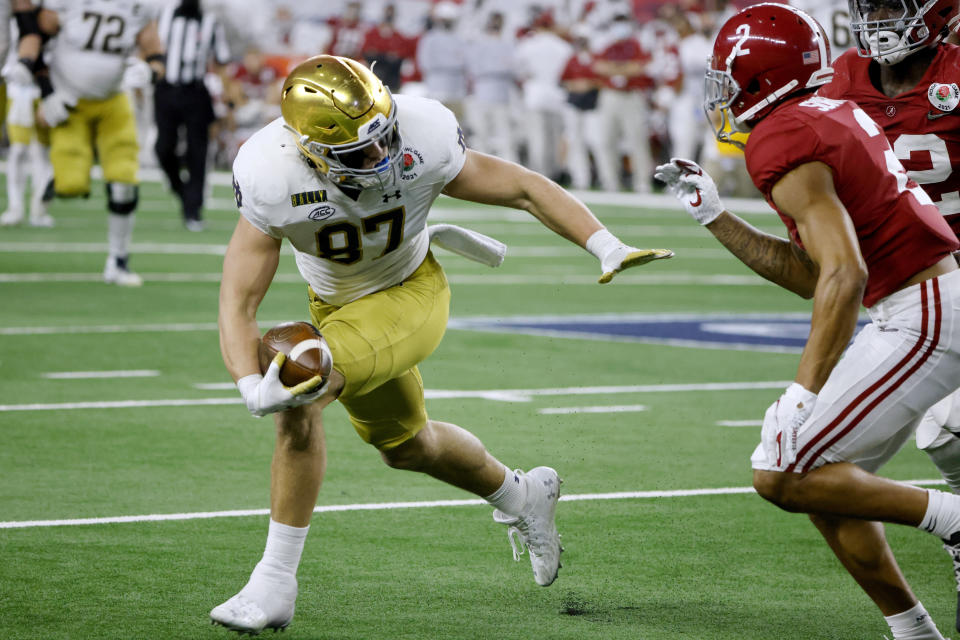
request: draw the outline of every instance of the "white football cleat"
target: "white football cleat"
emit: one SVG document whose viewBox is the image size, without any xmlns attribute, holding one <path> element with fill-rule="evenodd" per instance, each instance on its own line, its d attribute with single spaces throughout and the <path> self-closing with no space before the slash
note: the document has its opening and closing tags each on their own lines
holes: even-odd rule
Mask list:
<svg viewBox="0 0 960 640">
<path fill-rule="evenodd" d="M 225 602 L 212 609 L 210 613 L 211 622 L 242 634 L 257 635 L 265 629 L 284 630 L 291 622 L 295 611 L 296 587 L 291 598 L 284 598 L 278 595 L 277 602 L 262 606 L 246 596 L 242 591 Z"/>
<path fill-rule="evenodd" d="M 560 555 L 563 550 L 560 544 L 560 537 L 555 526 L 555 511 L 559 496 L 559 486 L 562 481 L 554 469 L 547 467 L 536 467 L 525 474 L 517 469 L 517 473 L 526 479 L 527 487 L 527 499 L 521 514 L 517 516 L 511 516 L 497 509 L 493 513 L 494 521 L 508 526 L 508 535 L 515 560 L 519 561 L 526 549 L 529 553 L 535 579 L 540 586 L 550 586 L 556 578 L 560 567 Z"/>
<path fill-rule="evenodd" d="M 24 214 L 22 211 L 8 210 L 1 215 L 0 216 L 0 226 L 14 226 L 20 224 L 24 218 Z"/>
<path fill-rule="evenodd" d="M 129 287 L 140 287 L 143 283 L 141 276 L 129 270 L 126 265 L 126 258 L 117 258 L 109 256 L 106 263 L 103 274 L 103 279 L 105 283 Z"/>
<path fill-rule="evenodd" d="M 29 226 L 35 227 L 52 228 L 55 223 L 54 219 L 47 212 L 37 213 L 31 212 L 29 219 Z"/>
</svg>

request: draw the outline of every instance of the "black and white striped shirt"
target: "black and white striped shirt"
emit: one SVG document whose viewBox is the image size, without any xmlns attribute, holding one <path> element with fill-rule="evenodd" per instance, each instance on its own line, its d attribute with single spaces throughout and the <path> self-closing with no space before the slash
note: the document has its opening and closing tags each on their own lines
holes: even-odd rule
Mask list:
<svg viewBox="0 0 960 640">
<path fill-rule="evenodd" d="M 169 5 L 161 11 L 158 21 L 158 34 L 166 46 L 165 73 L 164 80 L 171 84 L 188 84 L 203 80 L 211 54 L 218 64 L 226 64 L 230 58 L 230 53 L 223 27 L 214 15 L 204 12 L 201 17 L 178 15 L 176 5 Z"/>
</svg>

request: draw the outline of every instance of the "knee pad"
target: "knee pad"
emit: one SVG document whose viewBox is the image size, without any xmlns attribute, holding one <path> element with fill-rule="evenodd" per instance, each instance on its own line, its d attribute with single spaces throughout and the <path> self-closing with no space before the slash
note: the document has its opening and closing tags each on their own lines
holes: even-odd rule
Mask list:
<svg viewBox="0 0 960 640">
<path fill-rule="evenodd" d="M 138 185 L 129 183 L 107 182 L 106 187 L 108 202 L 108 208 L 112 213 L 121 214 L 130 214 L 136 209 L 138 201 Z"/>
</svg>

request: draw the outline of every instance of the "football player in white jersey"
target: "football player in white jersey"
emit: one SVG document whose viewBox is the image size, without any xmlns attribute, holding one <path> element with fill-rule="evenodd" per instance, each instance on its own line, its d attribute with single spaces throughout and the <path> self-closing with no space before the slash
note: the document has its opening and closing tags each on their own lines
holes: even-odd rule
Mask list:
<svg viewBox="0 0 960 640">
<path fill-rule="evenodd" d="M 323 55 L 305 61 L 291 72 L 282 89 L 281 116 L 245 142 L 234 163 L 234 189 L 241 215 L 226 253 L 221 287 L 219 322 L 222 355 L 248 409 L 257 417 L 273 412 L 277 428 L 272 470 L 270 522 L 265 552 L 242 591 L 211 611 L 211 620 L 235 631 L 251 633 L 286 627 L 292 619 L 297 593 L 296 572 L 324 473 L 323 407 L 339 398 L 359 435 L 378 450 L 388 466 L 422 472 L 484 498 L 495 507 L 494 520 L 507 525 L 516 560 L 527 546 L 536 582 L 547 587 L 557 576 L 561 551 L 554 518 L 559 486 L 557 472 L 547 466 L 516 473 L 493 457 L 473 434 L 455 425 L 428 419 L 418 366 L 439 344 L 448 319 L 450 291 L 443 270 L 430 252 L 430 240 L 497 265 L 505 248 L 488 238 L 451 225 L 426 226 L 429 209 L 440 193 L 466 200 L 527 210 L 553 231 L 584 247 L 600 259 L 603 283 L 623 269 L 673 255 L 668 250 L 639 250 L 625 245 L 603 227 L 584 205 L 546 178 L 520 166 L 467 149 L 455 116 L 436 100 L 391 94 L 368 68 L 351 59 Z M 259 332 L 255 313 L 274 276 L 284 238 L 292 245 L 300 272 L 309 286 L 309 313 L 332 356 L 333 370 L 326 380 L 317 379 L 289 390 L 277 379 L 282 353 L 261 376 L 258 360 Z"/>
<path fill-rule="evenodd" d="M 135 0 L 47 0 L 42 8 L 35 11 L 31 26 L 45 37 L 57 36 L 48 44 L 49 80 L 44 82 L 38 74 L 42 97 L 37 116 L 40 122 L 50 126 L 51 158 L 54 174 L 54 190 L 58 197 L 87 197 L 90 191 L 90 172 L 95 156 L 103 168 L 109 212 L 108 233 L 108 256 L 103 274 L 104 282 L 126 286 L 139 286 L 143 280 L 128 268 L 129 249 L 138 197 L 138 147 L 135 122 L 129 99 L 121 87 L 128 55 L 138 50 L 159 76 L 163 70 L 163 46 L 145 5 Z M 37 73 L 42 63 L 35 57 L 31 60 L 21 58 L 21 65 Z M 22 30 L 25 22 L 17 18 Z"/>
</svg>

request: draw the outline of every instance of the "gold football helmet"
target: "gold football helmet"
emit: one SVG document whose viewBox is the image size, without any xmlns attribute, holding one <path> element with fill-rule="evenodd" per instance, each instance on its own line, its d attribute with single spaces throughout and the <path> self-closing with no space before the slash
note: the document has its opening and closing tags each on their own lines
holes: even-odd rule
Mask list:
<svg viewBox="0 0 960 640">
<path fill-rule="evenodd" d="M 402 154 L 396 116 L 396 104 L 389 91 L 369 68 L 351 59 L 328 55 L 319 55 L 302 62 L 286 77 L 281 94 L 281 111 L 287 129 L 294 133 L 298 148 L 319 172 L 335 183 L 363 188 L 378 187 L 384 188 L 397 182 Z"/>
</svg>

